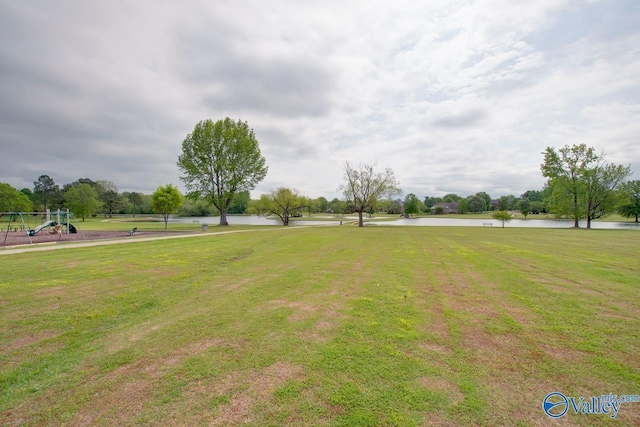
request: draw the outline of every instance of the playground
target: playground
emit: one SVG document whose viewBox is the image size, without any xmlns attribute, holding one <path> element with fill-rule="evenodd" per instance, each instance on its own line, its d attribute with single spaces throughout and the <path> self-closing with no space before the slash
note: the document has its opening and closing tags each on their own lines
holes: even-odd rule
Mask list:
<svg viewBox="0 0 640 427">
<path fill-rule="evenodd" d="M 76 219 L 72 212 L 65 211 L 58 212 L 9 212 L 1 214 L 0 223 L 0 248 L 36 244 L 47 244 L 69 242 L 126 238 L 136 238 L 140 236 L 152 236 L 166 233 L 156 230 L 141 230 L 137 227 L 128 228 L 129 224 L 121 224 L 118 230 L 111 229 L 107 230 L 86 230 Z"/>
</svg>

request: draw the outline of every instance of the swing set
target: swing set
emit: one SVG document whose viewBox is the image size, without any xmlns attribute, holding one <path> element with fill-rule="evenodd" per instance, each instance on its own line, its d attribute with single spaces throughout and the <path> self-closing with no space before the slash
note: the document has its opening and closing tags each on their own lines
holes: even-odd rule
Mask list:
<svg viewBox="0 0 640 427">
<path fill-rule="evenodd" d="M 46 212 L 10 212 L 0 213 L 0 216 L 9 216 L 6 230 L 4 233 L 3 247 L 5 246 L 9 232 L 13 229 L 13 232 L 25 232 L 30 244 L 34 244 L 32 238 L 38 234 L 42 234 L 45 230 L 50 234 L 57 234 L 61 240 L 63 234 L 73 234 L 79 231 L 82 235 L 83 239 L 88 240 L 82 231 L 74 214 L 67 209 L 63 210 L 58 209 L 55 215 L 55 219 L 53 219 L 50 211 L 48 208 Z M 44 222 L 31 228 L 29 216 L 43 217 Z M 19 219 L 21 225 L 18 225 L 18 217 Z M 16 224 L 12 225 L 15 220 Z M 75 222 L 72 225 L 71 221 Z M 27 218 L 26 224 L 25 217 Z"/>
</svg>

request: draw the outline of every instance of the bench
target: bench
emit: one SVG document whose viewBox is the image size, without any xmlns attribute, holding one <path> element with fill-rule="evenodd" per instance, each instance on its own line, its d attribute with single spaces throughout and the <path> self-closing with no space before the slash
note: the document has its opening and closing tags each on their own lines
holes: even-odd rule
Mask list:
<svg viewBox="0 0 640 427">
<path fill-rule="evenodd" d="M 199 220 L 193 220 L 192 222 L 195 224 L 199 224 Z"/>
<path fill-rule="evenodd" d="M 483 226 L 485 227 L 489 226 L 487 227 L 492 227 L 493 223 L 483 223 Z"/>
<path fill-rule="evenodd" d="M 132 236 L 136 231 L 137 233 L 137 227 L 135 227 L 130 231 L 128 232 L 129 236 Z"/>
</svg>

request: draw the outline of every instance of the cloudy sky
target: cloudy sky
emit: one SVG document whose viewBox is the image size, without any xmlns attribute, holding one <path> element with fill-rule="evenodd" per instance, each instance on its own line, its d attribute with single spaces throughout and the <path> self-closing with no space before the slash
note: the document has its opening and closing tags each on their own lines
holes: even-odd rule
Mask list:
<svg viewBox="0 0 640 427">
<path fill-rule="evenodd" d="M 270 172 L 252 193 L 254 197 L 280 186 L 296 187 L 310 197 L 336 197 L 343 178 L 343 163 L 372 163 L 393 169 L 405 192 L 424 197 L 454 192 L 464 196 L 483 190 L 495 197 L 543 187 L 540 167 L 544 147 L 584 143 L 606 153 L 608 161 L 632 165 L 633 179 L 640 179 L 640 1 L 535 0 L 439 1 L 152 1 L 31 1 L 0 0 L 0 180 L 18 188 L 29 187 L 44 173 L 61 185 L 82 178 L 111 180 L 123 191 L 153 192 L 158 186 L 171 183 L 183 189 L 176 163 L 183 140 L 199 120 L 230 118 L 246 120 L 255 132 Z"/>
</svg>

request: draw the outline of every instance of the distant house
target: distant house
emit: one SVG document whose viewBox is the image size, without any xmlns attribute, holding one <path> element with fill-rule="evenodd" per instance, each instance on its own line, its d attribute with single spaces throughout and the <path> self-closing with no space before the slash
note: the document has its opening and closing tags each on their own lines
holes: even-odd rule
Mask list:
<svg viewBox="0 0 640 427">
<path fill-rule="evenodd" d="M 457 202 L 441 202 L 437 203 L 431 207 L 431 214 L 435 214 L 437 209 L 438 208 L 442 208 L 442 213 L 447 214 L 453 214 L 458 213 L 458 206 Z"/>
</svg>

